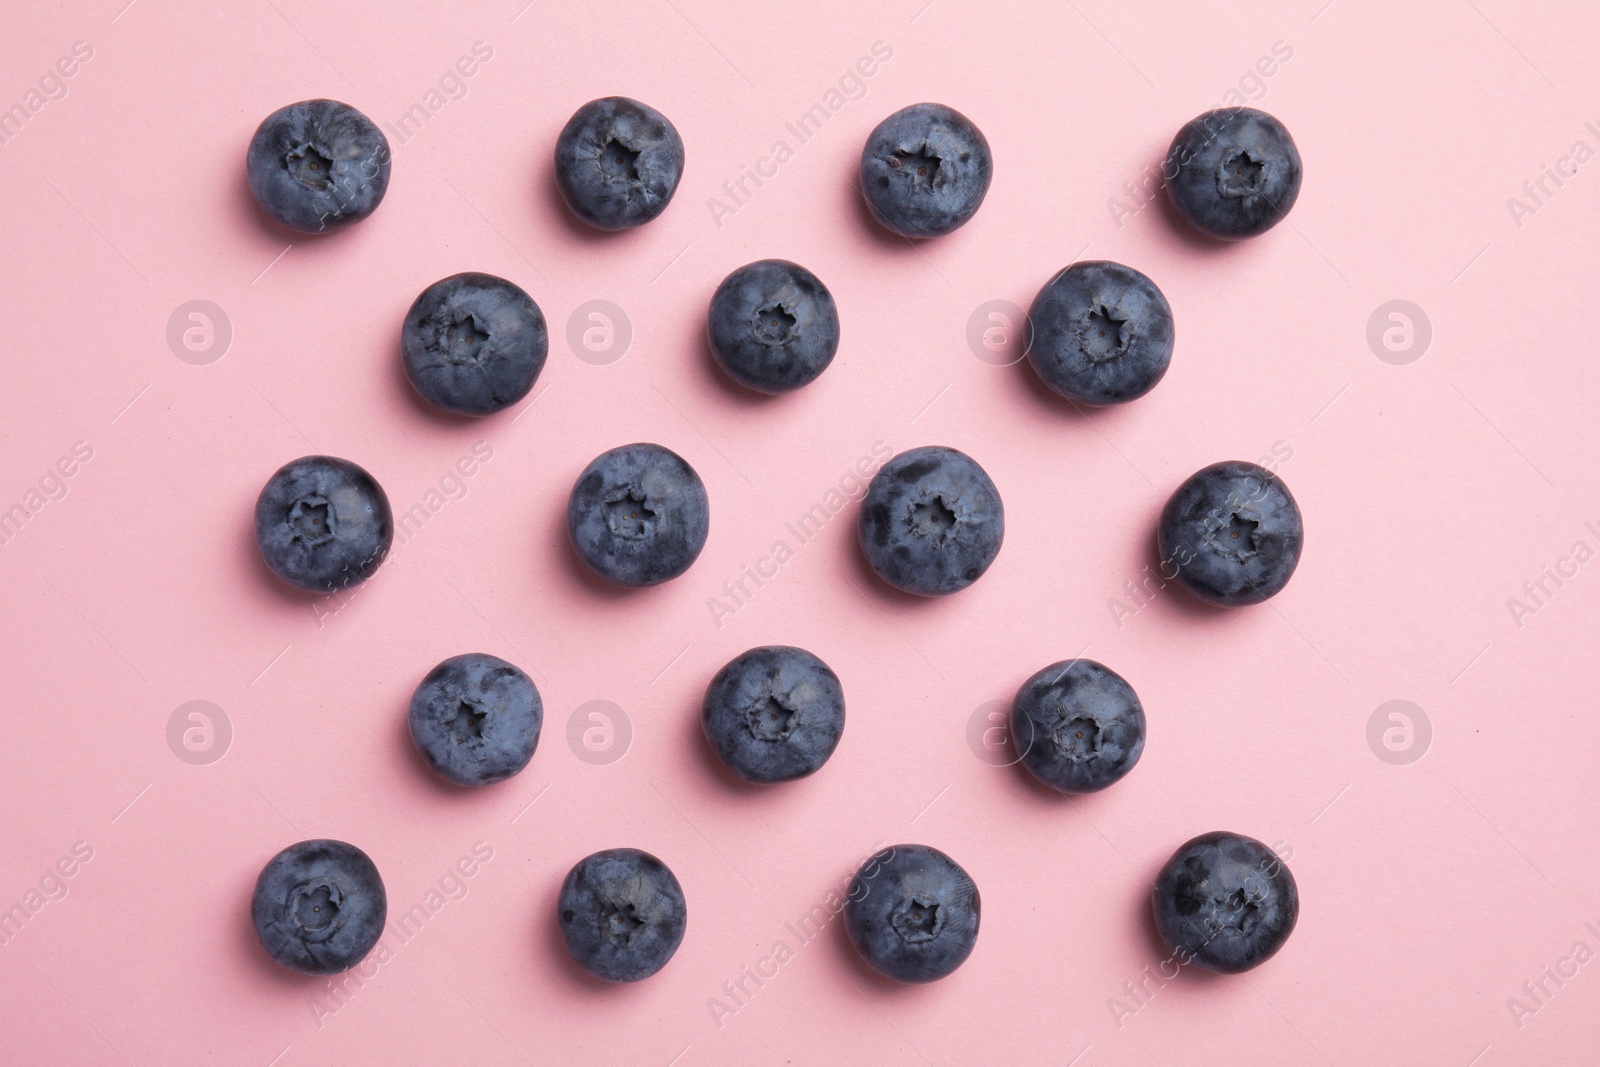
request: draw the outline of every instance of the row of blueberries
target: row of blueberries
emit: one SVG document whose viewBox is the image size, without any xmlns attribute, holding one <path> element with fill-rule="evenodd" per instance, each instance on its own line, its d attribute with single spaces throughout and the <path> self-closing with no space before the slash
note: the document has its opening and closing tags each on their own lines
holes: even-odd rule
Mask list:
<svg viewBox="0 0 1600 1067">
<path fill-rule="evenodd" d="M 1239 834 L 1216 832 L 1198 836 L 1179 848 L 1160 871 L 1151 893 L 1156 925 L 1179 967 L 1191 964 L 1219 973 L 1239 973 L 1272 957 L 1292 932 L 1298 913 L 1297 885 L 1282 860 L 1263 843 Z M 881 974 L 904 983 L 925 983 L 945 977 L 962 965 L 975 948 L 981 915 L 980 891 L 967 871 L 945 853 L 923 844 L 900 844 L 877 851 L 856 871 L 847 889 L 844 910 L 846 932 L 865 962 Z M 338 973 L 358 964 L 379 941 L 387 919 L 387 894 L 375 863 L 362 850 L 342 841 L 319 839 L 294 843 L 271 859 L 256 880 L 251 914 L 262 945 L 277 962 L 300 973 L 319 975 Z M 675 954 L 688 928 L 685 893 L 671 870 L 655 856 L 631 847 L 596 852 L 579 861 L 565 877 L 557 898 L 557 923 L 572 958 L 590 974 L 611 982 L 636 982 L 659 972 Z"/>
<path fill-rule="evenodd" d="M 974 583 L 996 559 L 1005 533 L 1000 492 L 974 459 L 936 445 L 896 455 L 873 478 L 858 515 L 859 544 L 871 567 L 892 587 L 923 596 L 949 595 Z M 1172 310 L 1150 278 L 1116 263 L 1078 263 L 1051 280 L 1033 305 L 1028 352 L 1036 370 L 1059 394 L 1096 405 L 1123 402 L 1147 393 L 1165 373 L 1173 346 Z M 529 393 L 547 357 L 547 328 L 537 304 L 513 282 L 470 272 L 443 279 L 417 297 L 402 328 L 402 359 L 411 382 L 430 403 L 459 414 L 486 416 Z M 575 555 L 598 576 L 625 587 L 651 586 L 682 575 L 702 552 L 709 530 L 709 500 L 698 474 L 676 453 L 640 442 L 605 451 L 581 472 L 568 498 L 567 527 Z M 1303 536 L 1300 512 L 1285 484 L 1259 465 L 1226 461 L 1196 472 L 1168 500 L 1156 536 L 1163 558 L 1192 593 L 1218 606 L 1254 604 L 1282 590 L 1297 565 Z M 1221 831 L 1186 842 L 1163 869 L 1153 892 L 1156 925 L 1180 961 L 1227 973 L 1247 969 L 1276 953 L 1294 927 L 1299 898 L 1287 867 L 1260 841 Z M 733 771 L 749 781 L 775 784 L 816 772 L 830 756 L 843 730 L 844 700 L 836 675 L 805 650 L 771 645 L 738 656 L 711 681 L 702 712 L 707 740 Z M 299 232 L 328 232 L 371 215 L 387 190 L 391 154 L 384 136 L 361 112 L 333 100 L 310 100 L 275 111 L 257 130 L 246 159 L 251 190 L 268 215 Z M 344 459 L 309 455 L 277 470 L 258 497 L 254 529 L 263 561 L 280 579 L 312 592 L 335 592 L 371 578 L 389 553 L 394 528 L 387 496 L 369 472 Z M 871 967 L 902 982 L 930 981 L 951 973 L 973 951 L 980 917 L 978 888 L 955 860 L 925 845 L 898 845 L 874 855 L 854 876 L 846 908 L 849 936 Z M 382 934 L 387 902 L 375 864 L 346 843 L 318 839 L 285 848 L 260 873 L 251 910 L 262 944 L 279 963 L 312 974 L 335 973 L 359 962 Z M 984 200 L 994 168 L 988 142 L 972 122 L 944 105 L 918 104 L 891 115 L 872 132 L 862 154 L 859 185 L 875 220 L 906 238 L 935 238 L 966 224 Z M 1202 114 L 1177 134 L 1164 176 L 1175 207 L 1202 231 L 1226 240 L 1261 234 L 1287 214 L 1299 191 L 1301 159 L 1282 123 L 1258 110 L 1234 108 Z M 1107 667 L 1082 659 L 1053 664 L 1027 681 L 1013 706 L 1013 732 L 1023 764 L 1042 781 L 1067 794 L 1102 790 L 1129 772 L 1144 748 L 1144 711 L 1131 687 Z M 715 291 L 707 323 L 712 353 L 732 378 L 757 391 L 783 393 L 812 382 L 834 359 L 840 332 L 832 295 L 809 270 L 778 259 L 739 268 Z M 434 769 L 459 785 L 481 786 L 517 774 L 534 755 L 543 709 L 533 682 L 517 666 L 480 653 L 446 659 L 419 684 L 409 709 L 412 738 Z M 683 173 L 683 141 L 666 117 L 637 101 L 608 97 L 582 106 L 556 140 L 556 184 L 575 216 L 603 231 L 640 226 L 665 211 Z M 558 921 L 575 960 L 608 981 L 635 981 L 658 971 L 677 949 L 687 924 L 683 891 L 668 867 L 645 852 L 618 848 L 587 857 L 570 871 L 559 895 Z"/>
</svg>

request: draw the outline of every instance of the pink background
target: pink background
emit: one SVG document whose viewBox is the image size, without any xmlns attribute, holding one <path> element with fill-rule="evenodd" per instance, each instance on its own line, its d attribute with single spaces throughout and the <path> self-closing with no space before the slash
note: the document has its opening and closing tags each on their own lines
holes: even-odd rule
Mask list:
<svg viewBox="0 0 1600 1067">
<path fill-rule="evenodd" d="M 0 150 L 6 233 L 0 506 L 34 512 L 0 550 L 6 739 L 0 755 L 0 906 L 44 902 L 0 949 L 4 1060 L 76 1064 L 979 1063 L 1575 1064 L 1592 1062 L 1600 967 L 1574 945 L 1600 950 L 1593 665 L 1600 565 L 1588 561 L 1518 616 L 1507 603 L 1598 528 L 1594 260 L 1600 162 L 1524 194 L 1600 117 L 1594 14 L 1492 0 L 1158 3 L 732 3 L 721 0 L 411 4 L 348 0 L 9 4 L 0 38 L 0 107 L 19 101 L 80 40 L 93 54 Z M 1005 549 L 980 583 L 950 599 L 916 603 L 878 584 L 857 556 L 851 503 L 732 616 L 707 606 L 878 443 L 965 449 L 988 469 L 1008 504 Z M 984 363 L 964 340 L 973 311 L 991 299 L 1025 305 L 1049 276 L 1078 256 L 1119 260 L 1151 274 L 1175 306 L 1179 341 L 1169 376 L 1145 400 L 1087 416 L 1049 397 L 1025 367 Z M 1123 589 L 1151 560 L 1154 516 L 1177 482 L 1207 462 L 1274 454 L 1310 531 L 1300 572 L 1270 605 L 1221 615 L 1166 589 L 1135 614 Z M 290 236 L 263 221 L 245 191 L 244 147 L 261 117 L 291 100 L 333 95 L 392 125 L 481 40 L 493 54 L 396 154 L 387 202 L 368 222 L 326 240 Z M 1186 974 L 1136 1001 L 1123 988 L 1164 957 L 1146 918 L 1149 878 L 1182 840 L 1223 827 L 1281 846 L 1301 887 L 1301 923 L 1281 955 L 1242 978 Z M 382 869 L 392 913 L 439 906 L 344 1003 L 270 963 L 249 928 L 248 892 L 269 855 L 311 835 L 356 842 Z M 421 287 L 467 268 L 516 279 L 550 318 L 552 347 L 533 407 L 470 423 L 429 414 L 399 373 L 398 324 Z M 1233 89 L 1284 119 L 1305 156 L 1305 188 L 1287 225 L 1233 248 L 1191 238 L 1160 202 L 1117 219 L 1108 203 L 1159 159 L 1175 129 Z M 375 579 L 342 602 L 308 599 L 274 584 L 255 556 L 249 521 L 257 490 L 280 463 L 315 450 L 352 458 L 382 481 L 398 513 L 453 492 Z M 1138 769 L 1108 793 L 1066 800 L 974 755 L 967 725 L 1042 665 L 1082 652 L 1124 674 L 1146 702 L 1150 741 Z M 828 899 L 876 842 L 925 841 L 954 855 L 982 887 L 983 933 L 967 965 L 932 987 L 892 988 L 854 959 L 837 921 L 803 945 L 785 927 Z M 578 575 L 561 523 L 568 487 L 592 455 L 640 438 L 668 444 L 699 469 L 713 500 L 710 542 L 686 576 L 649 592 L 611 592 Z M 814 779 L 758 793 L 735 786 L 710 761 L 695 716 L 708 677 L 735 653 L 764 642 L 808 646 L 843 678 L 849 725 L 833 760 Z M 928 98 L 958 107 L 987 133 L 997 162 L 992 192 L 971 225 L 915 249 L 872 228 L 849 183 L 864 135 L 889 111 Z M 832 287 L 845 325 L 839 359 L 810 389 L 762 402 L 723 383 L 701 342 L 705 301 L 728 270 L 767 255 L 804 262 Z M 546 701 L 544 741 L 525 774 L 479 793 L 444 788 L 411 751 L 402 718 L 412 686 L 439 658 L 475 649 L 527 666 Z M 635 987 L 601 987 L 565 959 L 551 915 L 561 877 L 585 853 L 622 844 L 648 848 L 674 868 L 690 900 L 687 940 L 663 973 Z M 688 173 L 664 217 L 627 235 L 598 237 L 569 221 L 550 178 L 553 138 L 579 103 L 621 92 L 669 114 L 688 144 Z M 1368 317 L 1390 299 L 1415 301 L 1433 324 L 1433 345 L 1410 366 L 1381 361 L 1367 343 Z M 626 310 L 633 344 L 609 366 L 580 361 L 565 340 L 573 310 L 601 298 Z M 193 298 L 220 305 L 234 334 L 220 361 L 191 366 L 168 347 L 168 316 Z M 566 741 L 569 718 L 591 700 L 614 701 L 632 722 L 631 748 L 609 766 L 586 763 Z M 1383 762 L 1366 741 L 1375 708 L 1412 700 L 1433 724 L 1431 748 L 1409 766 Z M 196 698 L 223 708 L 233 734 L 223 759 L 194 766 L 168 747 L 168 718 Z M 880 41 L 893 51 L 808 144 L 784 131 Z M 708 201 L 783 137 L 795 154 L 735 212 L 715 220 Z M 782 940 L 795 954 L 734 1013 L 716 1019 L 707 1003 Z M 469 480 L 447 477 L 479 441 L 493 452 Z M 62 482 L 49 474 L 78 441 L 93 455 Z M 468 880 L 450 874 L 475 845 L 493 854 Z"/>
</svg>

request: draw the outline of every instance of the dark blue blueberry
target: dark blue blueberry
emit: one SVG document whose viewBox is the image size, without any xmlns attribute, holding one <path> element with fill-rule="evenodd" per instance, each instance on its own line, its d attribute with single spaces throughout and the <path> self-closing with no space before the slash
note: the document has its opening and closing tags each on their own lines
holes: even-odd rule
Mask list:
<svg viewBox="0 0 1600 1067">
<path fill-rule="evenodd" d="M 703 730 L 714 751 L 744 780 L 760 783 L 782 782 L 812 774 L 828 760 L 841 738 L 845 712 L 842 688 L 836 674 L 820 659 L 804 649 L 786 646 L 767 646 L 750 649 L 723 666 L 707 688 L 702 709 Z"/>
<path fill-rule="evenodd" d="M 700 554 L 708 535 L 709 503 L 703 483 L 690 465 L 674 452 L 656 444 L 636 443 L 608 450 L 591 462 L 577 479 L 568 502 L 567 523 L 570 540 L 578 557 L 601 577 L 622 586 L 638 587 L 655 585 L 683 574 Z"/>
<path fill-rule="evenodd" d="M 1128 402 L 1149 392 L 1166 373 L 1174 346 L 1174 325 L 1170 306 L 1157 286 L 1144 274 L 1120 264 L 1103 261 L 1078 262 L 1063 270 L 1039 291 L 1029 313 L 1031 339 L 1027 354 L 1031 365 L 1045 383 L 1058 394 L 1089 405 L 1105 405 Z"/>
<path fill-rule="evenodd" d="M 571 210 L 584 222 L 599 229 L 613 231 L 635 227 L 653 220 L 665 210 L 681 180 L 685 159 L 684 144 L 675 127 L 659 111 L 626 97 L 609 97 L 592 101 L 579 108 L 558 136 L 555 152 L 555 175 L 560 192 Z"/>
<path fill-rule="evenodd" d="M 313 976 L 343 972 L 361 961 L 378 941 L 385 926 L 387 908 L 386 891 L 375 865 L 363 851 L 339 840 L 304 840 L 281 851 L 266 864 L 256 881 L 251 906 L 253 923 L 262 944 L 270 956 L 285 967 Z"/>
<path fill-rule="evenodd" d="M 1221 606 L 1241 606 L 1262 602 L 1285 588 L 1298 563 L 1303 541 L 1303 525 L 1300 510 L 1283 479 L 1255 463 L 1230 460 L 1204 468 L 1185 481 L 1164 506 L 1158 528 L 1158 546 L 1165 567 L 1175 570 L 1180 581 L 1202 600 Z"/>
<path fill-rule="evenodd" d="M 389 551 L 393 536 L 392 514 L 386 494 L 368 472 L 350 461 L 328 456 L 306 456 L 284 465 L 267 481 L 257 500 L 254 523 L 257 545 L 267 566 L 284 581 L 307 591 L 330 592 L 358 584 L 376 572 Z"/>
<path fill-rule="evenodd" d="M 925 596 L 946 595 L 967 587 L 985 572 L 999 553 L 1004 534 L 1004 510 L 998 491 L 985 472 L 973 459 L 954 449 L 928 445 L 898 454 L 873 477 L 863 501 L 858 526 L 859 543 L 870 565 L 888 584 L 907 592 Z"/>
<path fill-rule="evenodd" d="M 1275 117 L 1253 108 L 1231 107 L 1207 112 L 1190 121 L 1176 134 L 1163 168 L 1169 197 L 1179 213 L 1201 231 L 1223 240 L 1240 239 L 1264 233 L 1287 215 L 1297 199 L 1302 179 L 1302 160 L 1290 133 Z"/>
<path fill-rule="evenodd" d="M 540 309 L 527 293 L 510 281 L 487 274 L 466 271 L 443 279 L 426 288 L 412 305 L 404 321 L 401 343 L 405 371 L 413 386 L 430 404 L 461 415 L 486 415 L 503 410 L 528 394 L 545 363 L 548 350 L 547 326 Z"/>
<path fill-rule="evenodd" d="M 503 780 L 520 772 L 529 763 L 538 743 L 542 722 L 542 700 L 532 680 L 517 666 L 491 655 L 474 652 L 447 658 L 428 673 L 413 694 L 409 709 L 410 733 L 418 749 L 440 775 L 461 786 L 481 786 Z"/>
<path fill-rule="evenodd" d="M 685 899 L 681 886 L 668 867 L 651 854 L 632 848 L 617 848 L 591 854 L 572 868 L 561 887 L 557 904 L 559 925 L 566 945 L 575 960 L 589 972 L 609 982 L 634 982 L 659 972 L 674 955 L 684 936 L 687 920 Z"/>
<path fill-rule="evenodd" d="M 922 103 L 903 108 L 882 121 L 869 135 L 861 156 L 860 185 L 871 214 L 885 227 L 907 238 L 925 238 L 948 234 L 963 225 L 976 213 L 987 193 L 992 175 L 992 158 L 988 142 L 975 124 L 958 112 L 941 104 Z"/>
<path fill-rule="evenodd" d="M 247 154 L 247 175 L 253 195 L 264 210 L 280 224 L 303 233 L 327 233 L 367 217 L 380 205 L 389 183 L 391 156 L 387 138 L 369 118 L 350 106 L 334 100 L 313 99 L 286 106 L 266 117 L 253 136 Z"/>
<path fill-rule="evenodd" d="M 776 394 L 795 390 L 815 380 L 830 365 L 841 340 L 838 315 L 831 293 L 813 273 L 794 263 L 775 258 L 751 263 L 730 273 L 713 295 L 708 313 L 708 340 L 713 354 L 724 370 L 740 384 L 763 393 Z"/>
<path fill-rule="evenodd" d="M 926 983 L 945 977 L 962 965 L 974 949 L 978 933 L 981 908 L 979 890 L 965 870 L 943 852 L 925 845 L 903 844 L 884 849 L 868 860 L 851 880 L 844 912 L 848 936 L 865 961 L 880 973 L 903 983 Z"/>
<path fill-rule="evenodd" d="M 1028 679 L 1018 691 L 1012 710 L 1012 735 L 1024 766 L 1041 781 L 1065 794 L 1096 793 L 1123 778 L 1139 760 L 1145 743 L 1145 714 L 1135 691 L 1121 676 L 1092 660 L 1078 659 L 1051 664 Z"/>
<path fill-rule="evenodd" d="M 1294 878 L 1282 860 L 1262 842 L 1240 834 L 1219 831 L 1197 836 L 1180 847 L 1158 874 L 1152 893 L 1155 926 L 1180 966 L 1192 962 L 1207 970 L 1228 974 L 1246 971 L 1266 961 L 1282 947 L 1295 927 L 1298 913 L 1298 894 Z"/>
</svg>

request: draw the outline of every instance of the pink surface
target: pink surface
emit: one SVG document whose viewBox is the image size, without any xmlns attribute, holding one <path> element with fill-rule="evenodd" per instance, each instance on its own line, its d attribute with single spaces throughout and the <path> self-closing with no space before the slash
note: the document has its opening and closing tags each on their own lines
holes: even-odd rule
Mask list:
<svg viewBox="0 0 1600 1067">
<path fill-rule="evenodd" d="M 1600 526 L 1594 278 L 1600 135 L 1595 15 L 1509 3 L 960 3 L 751 5 L 712 0 L 421 3 L 103 1 L 8 6 L 0 39 L 0 106 L 17 102 L 77 49 L 0 155 L 7 235 L 0 503 L 30 516 L 0 547 L 6 741 L 0 752 L 0 904 L 28 913 L 0 947 L 5 1062 L 95 1064 L 610 1063 L 1014 1063 L 1571 1064 L 1591 1062 L 1600 987 L 1593 646 Z M 1049 275 L 1079 256 L 1120 260 L 1151 274 L 1175 306 L 1179 340 L 1170 375 L 1145 400 L 1087 417 L 1051 400 L 1026 369 L 976 359 L 965 338 L 973 311 L 992 299 L 1026 305 Z M 934 442 L 964 449 L 988 469 L 1007 502 L 1008 538 L 991 572 L 962 595 L 916 603 L 877 584 L 855 552 L 853 502 L 802 545 L 785 528 L 879 454 Z M 1169 590 L 1135 601 L 1158 509 L 1179 480 L 1212 460 L 1275 456 L 1309 526 L 1300 572 L 1271 605 L 1219 615 Z M 1221 827 L 1280 845 L 1303 894 L 1299 927 L 1277 959 L 1244 977 L 1146 981 L 1164 957 L 1147 920 L 1149 879 L 1179 842 Z M 550 318 L 553 348 L 532 407 L 474 423 L 434 417 L 408 392 L 396 351 L 401 315 L 422 286 L 468 268 L 516 279 Z M 1125 675 L 1146 702 L 1150 741 L 1138 769 L 1108 793 L 1068 801 L 974 755 L 968 725 L 1041 665 L 1083 652 Z M 1284 119 L 1306 158 L 1305 188 L 1288 224 L 1239 247 L 1206 246 L 1128 193 L 1180 124 L 1235 90 Z M 685 577 L 644 593 L 607 592 L 577 573 L 561 520 L 572 478 L 600 450 L 640 438 L 668 444 L 699 469 L 713 500 L 710 543 Z M 983 890 L 982 936 L 967 965 L 932 987 L 893 988 L 856 962 L 837 919 L 804 944 L 791 931 L 878 842 L 923 841 L 956 856 Z M 427 921 L 346 993 L 276 968 L 247 920 L 252 880 L 275 850 L 308 836 L 343 837 L 370 852 L 387 882 L 392 918 L 421 905 Z M 249 514 L 259 486 L 281 462 L 317 450 L 361 462 L 418 521 L 378 577 L 343 600 L 312 600 L 275 585 L 254 556 Z M 838 753 L 814 779 L 758 793 L 734 787 L 711 763 L 695 718 L 706 681 L 725 660 L 763 642 L 808 646 L 841 675 L 850 715 Z M 327 94 L 384 122 L 397 152 L 388 199 L 366 224 L 318 241 L 273 230 L 249 202 L 241 165 L 254 126 L 280 104 Z M 873 229 L 849 183 L 864 135 L 891 110 L 928 98 L 956 106 L 984 129 L 997 157 L 993 190 L 971 225 L 914 249 Z M 846 336 L 833 368 L 798 395 L 758 401 L 721 381 L 701 342 L 705 301 L 728 270 L 769 255 L 806 263 L 834 290 Z M 412 686 L 439 658 L 475 649 L 527 666 L 546 701 L 544 740 L 525 774 L 478 793 L 443 788 L 410 749 L 402 717 Z M 636 987 L 599 987 L 565 959 L 551 915 L 560 878 L 585 853 L 622 844 L 647 848 L 671 864 L 689 894 L 689 934 L 666 970 Z M 641 231 L 599 238 L 568 220 L 550 179 L 553 137 L 579 103 L 621 92 L 670 115 L 688 143 L 688 172 L 667 214 Z M 625 309 L 632 346 L 609 365 L 579 359 L 565 338 L 574 310 L 594 299 Z M 174 357 L 168 316 L 197 298 L 223 309 L 232 344 L 207 366 Z M 1424 309 L 1432 344 L 1378 359 L 1368 318 L 1396 298 Z M 1396 755 L 1368 740 L 1369 719 L 1390 700 L 1412 701 L 1432 724 Z M 621 760 L 580 760 L 595 700 L 623 708 L 633 735 Z M 232 726 L 180 760 L 168 721 L 189 700 L 213 702 Z M 782 539 L 794 555 L 730 614 L 709 606 Z M 782 140 L 793 154 L 739 205 L 722 190 Z M 740 1004 L 723 989 L 780 943 L 794 954 Z M 449 96 L 425 97 L 478 41 L 493 54 Z M 843 86 L 821 133 L 800 145 L 784 126 Z M 390 129 L 413 104 L 443 104 L 408 141 Z M 891 56 L 858 81 L 840 78 L 879 43 Z"/>
</svg>

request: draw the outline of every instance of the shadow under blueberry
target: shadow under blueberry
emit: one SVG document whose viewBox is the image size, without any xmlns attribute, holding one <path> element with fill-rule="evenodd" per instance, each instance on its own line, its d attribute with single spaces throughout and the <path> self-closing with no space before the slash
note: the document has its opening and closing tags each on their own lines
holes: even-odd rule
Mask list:
<svg viewBox="0 0 1600 1067">
<path fill-rule="evenodd" d="M 642 238 L 640 231 L 649 228 L 650 222 L 620 230 L 607 230 L 588 225 L 574 213 L 562 196 L 557 179 L 553 151 L 545 154 L 540 165 L 538 180 L 544 192 L 544 200 L 550 214 L 554 215 L 558 225 L 573 239 L 594 245 L 623 245 L 629 237 Z M 670 202 L 663 214 L 651 222 L 657 221 L 673 210 Z"/>
<path fill-rule="evenodd" d="M 1136 922 L 1151 957 L 1150 972 L 1167 985 L 1179 980 L 1202 987 L 1228 977 L 1207 970 L 1191 962 L 1184 964 L 1164 942 L 1157 929 L 1152 903 L 1153 879 L 1141 882 L 1142 890 L 1135 898 Z M 1179 971 L 1178 975 L 1168 978 L 1175 966 Z M 1118 998 L 1127 1001 L 1125 993 L 1119 991 Z M 1137 976 L 1129 976 L 1138 986 Z"/>
<path fill-rule="evenodd" d="M 573 984 L 594 992 L 611 991 L 613 996 L 625 996 L 628 988 L 649 984 L 649 978 L 636 982 L 609 982 L 589 972 L 573 958 L 560 929 L 558 913 L 560 890 L 567 873 L 562 871 L 545 893 L 538 907 L 534 908 L 532 919 L 536 928 L 533 936 L 541 944 L 540 953 L 556 961 L 556 966 Z"/>
<path fill-rule="evenodd" d="M 1166 585 L 1155 592 L 1155 600 L 1168 606 L 1170 610 L 1193 619 L 1216 622 L 1236 614 L 1241 609 L 1206 602 L 1190 592 L 1179 578 L 1165 578 L 1175 568 L 1166 562 L 1160 550 L 1157 529 L 1160 519 L 1159 509 L 1150 525 L 1146 546 L 1146 561 L 1150 573 L 1165 581 Z"/>
<path fill-rule="evenodd" d="M 396 719 L 397 727 L 393 733 L 395 743 L 405 751 L 401 758 L 411 767 L 414 774 L 425 789 L 437 796 L 457 800 L 468 794 L 479 793 L 493 786 L 475 787 L 463 786 L 450 781 L 437 772 L 418 748 L 411 734 L 409 718 L 409 706 L 410 696 L 409 691 Z"/>
<path fill-rule="evenodd" d="M 487 416 L 465 415 L 440 408 L 427 401 L 417 390 L 406 371 L 401 345 L 405 316 L 403 312 L 393 327 L 392 343 L 388 347 L 390 354 L 390 373 L 386 376 L 395 389 L 403 396 L 402 403 L 427 421 L 442 429 L 463 429 L 481 420 Z"/>
<path fill-rule="evenodd" d="M 558 508 L 548 509 L 548 518 L 553 527 L 551 536 L 560 546 L 557 550 L 566 565 L 558 568 L 558 573 L 566 575 L 586 593 L 606 601 L 616 603 L 630 602 L 649 593 L 654 586 L 638 587 L 624 586 L 608 581 L 592 571 L 578 554 L 571 541 L 567 526 L 567 500 L 563 497 Z M 675 580 L 680 580 L 686 575 L 680 575 L 678 579 L 669 579 L 667 584 Z"/>
<path fill-rule="evenodd" d="M 866 986 L 865 993 L 889 997 L 908 997 L 917 995 L 918 990 L 928 985 L 936 985 L 952 979 L 953 974 L 932 983 L 902 983 L 882 974 L 868 964 L 849 937 L 848 922 L 845 910 L 841 910 L 830 922 L 837 952 L 845 958 L 845 965 L 856 973 L 858 984 Z M 844 887 L 846 894 L 855 874 L 853 870 L 834 884 Z"/>
</svg>

